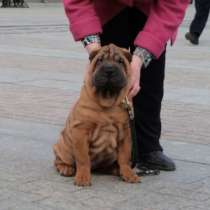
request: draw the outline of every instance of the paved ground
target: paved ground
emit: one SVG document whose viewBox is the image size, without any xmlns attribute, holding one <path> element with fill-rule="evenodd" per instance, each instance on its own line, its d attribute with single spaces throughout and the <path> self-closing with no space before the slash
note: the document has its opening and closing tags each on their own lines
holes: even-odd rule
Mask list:
<svg viewBox="0 0 210 210">
<path fill-rule="evenodd" d="M 0 210 L 46 210 L 50 209 L 55 210 L 67 209 L 78 210 L 88 209 L 93 210 L 129 210 L 208 210 L 210 205 L 210 80 L 210 23 L 207 27 L 201 39 L 199 46 L 193 46 L 186 42 L 183 37 L 188 28 L 189 22 L 193 14 L 193 8 L 189 8 L 186 18 L 182 25 L 176 45 L 172 48 L 168 46 L 167 68 L 164 103 L 162 112 L 163 126 L 162 144 L 164 145 L 165 152 L 175 159 L 177 166 L 177 171 L 171 173 L 163 172 L 158 176 L 144 178 L 141 184 L 132 185 L 121 182 L 118 178 L 110 176 L 93 176 L 93 187 L 83 189 L 74 186 L 72 178 L 59 177 L 52 166 L 53 156 L 51 148 L 61 130 L 70 107 L 78 93 L 82 81 L 86 60 L 86 55 L 80 44 L 75 44 L 69 34 L 66 19 L 61 5 L 57 4 L 44 5 L 36 4 L 30 4 L 30 9 L 0 9 L 0 134 Z"/>
</svg>

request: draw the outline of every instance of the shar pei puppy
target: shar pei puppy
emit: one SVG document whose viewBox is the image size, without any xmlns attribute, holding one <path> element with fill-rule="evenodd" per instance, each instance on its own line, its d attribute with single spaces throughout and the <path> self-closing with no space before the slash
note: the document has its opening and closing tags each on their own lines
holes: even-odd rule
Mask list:
<svg viewBox="0 0 210 210">
<path fill-rule="evenodd" d="M 131 169 L 131 136 L 129 124 L 129 118 L 128 113 L 124 107 L 123 102 L 128 93 L 130 86 L 130 79 L 131 73 L 130 66 L 131 54 L 125 49 L 120 48 L 112 44 L 110 44 L 94 52 L 90 56 L 90 62 L 79 97 L 72 109 L 68 117 L 64 128 L 62 131 L 58 141 L 54 146 L 55 159 L 54 164 L 58 172 L 64 176 L 75 176 L 74 183 L 79 186 L 87 186 L 91 184 L 91 170 L 100 170 L 117 175 L 121 176 L 124 181 L 132 183 L 136 183 L 140 181 L 140 177 Z"/>
</svg>

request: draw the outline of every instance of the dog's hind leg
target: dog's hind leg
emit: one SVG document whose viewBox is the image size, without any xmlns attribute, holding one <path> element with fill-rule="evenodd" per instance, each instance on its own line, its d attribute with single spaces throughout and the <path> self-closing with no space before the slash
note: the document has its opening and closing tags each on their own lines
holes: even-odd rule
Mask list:
<svg viewBox="0 0 210 210">
<path fill-rule="evenodd" d="M 65 136 L 64 138 L 64 133 L 62 132 L 59 139 L 58 143 L 53 146 L 55 157 L 54 165 L 59 174 L 63 176 L 74 176 L 75 174 L 75 164 L 73 158 L 72 150 L 71 146 L 66 138 Z"/>
</svg>

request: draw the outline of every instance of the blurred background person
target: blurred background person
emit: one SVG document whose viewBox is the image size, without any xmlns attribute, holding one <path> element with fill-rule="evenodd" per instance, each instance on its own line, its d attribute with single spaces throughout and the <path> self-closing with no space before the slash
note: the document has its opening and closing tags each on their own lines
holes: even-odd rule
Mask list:
<svg viewBox="0 0 210 210">
<path fill-rule="evenodd" d="M 190 25 L 189 32 L 186 33 L 185 38 L 191 42 L 192 44 L 197 45 L 199 44 L 199 39 L 202 32 L 206 25 L 208 18 L 210 10 L 210 0 L 195 0 L 195 6 L 196 12 L 194 18 L 191 23 Z"/>
</svg>

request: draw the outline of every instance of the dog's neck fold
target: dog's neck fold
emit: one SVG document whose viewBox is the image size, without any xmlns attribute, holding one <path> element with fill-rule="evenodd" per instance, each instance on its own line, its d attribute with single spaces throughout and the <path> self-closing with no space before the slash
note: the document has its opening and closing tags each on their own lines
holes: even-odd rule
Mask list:
<svg viewBox="0 0 210 210">
<path fill-rule="evenodd" d="M 84 83 L 82 88 L 81 91 L 82 98 L 85 105 L 88 106 L 88 104 L 94 104 L 94 107 L 97 107 L 98 110 L 101 110 L 108 109 L 106 110 L 113 109 L 117 106 L 120 106 L 122 101 L 125 97 L 125 91 L 122 91 L 119 96 L 114 97 L 110 98 L 105 98 L 98 96 L 96 98 L 96 90 L 95 92 L 94 88 L 88 88 L 90 87 L 89 85 Z"/>
</svg>

